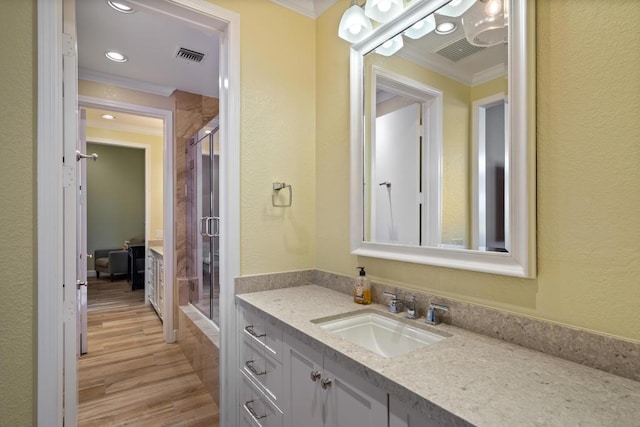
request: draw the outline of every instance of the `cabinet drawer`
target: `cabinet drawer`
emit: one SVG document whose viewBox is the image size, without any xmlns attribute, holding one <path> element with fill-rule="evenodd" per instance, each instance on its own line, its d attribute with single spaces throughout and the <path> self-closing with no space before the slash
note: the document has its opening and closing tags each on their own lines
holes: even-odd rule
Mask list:
<svg viewBox="0 0 640 427">
<path fill-rule="evenodd" d="M 240 369 L 256 383 L 269 398 L 280 407 L 282 407 L 283 375 L 283 369 L 281 364 L 268 355 L 264 348 L 254 340 L 245 336 L 241 343 Z"/>
<path fill-rule="evenodd" d="M 261 393 L 244 372 L 241 372 L 241 377 L 239 411 L 240 426 L 245 427 L 283 427 L 283 413 L 276 407 Z"/>
<path fill-rule="evenodd" d="M 264 348 L 266 353 L 282 364 L 282 342 L 283 338 L 282 333 L 282 329 L 258 314 L 242 307 L 239 307 L 240 318 L 238 323 L 240 327 L 243 337 L 248 338 Z"/>
</svg>

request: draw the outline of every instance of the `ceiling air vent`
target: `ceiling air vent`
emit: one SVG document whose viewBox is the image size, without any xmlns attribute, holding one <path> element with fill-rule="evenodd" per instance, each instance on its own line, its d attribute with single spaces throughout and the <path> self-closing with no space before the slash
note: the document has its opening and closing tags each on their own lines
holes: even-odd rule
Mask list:
<svg viewBox="0 0 640 427">
<path fill-rule="evenodd" d="M 447 59 L 451 61 L 456 62 L 486 48 L 480 47 L 472 45 L 464 37 L 446 46 L 435 52 L 437 54 L 442 56 Z"/>
<path fill-rule="evenodd" d="M 190 62 L 201 63 L 205 55 L 206 54 L 188 49 L 181 47 L 178 51 L 176 55 L 177 58 L 185 60 Z"/>
</svg>

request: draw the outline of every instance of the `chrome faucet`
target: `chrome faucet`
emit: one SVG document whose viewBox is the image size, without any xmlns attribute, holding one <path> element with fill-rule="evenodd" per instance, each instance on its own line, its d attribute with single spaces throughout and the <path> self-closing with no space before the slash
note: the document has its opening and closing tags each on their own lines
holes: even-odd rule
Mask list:
<svg viewBox="0 0 640 427">
<path fill-rule="evenodd" d="M 388 292 L 383 292 L 384 295 L 390 297 L 389 309 L 391 313 L 399 313 L 403 311 L 403 302 L 401 299 L 397 298 L 397 294 L 392 293 Z"/>
<path fill-rule="evenodd" d="M 438 310 L 442 311 L 447 312 L 449 311 L 449 307 L 444 305 L 434 303 L 430 303 L 427 312 L 426 323 L 436 325 L 440 322 L 437 313 Z"/>
<path fill-rule="evenodd" d="M 416 298 L 413 294 L 407 303 L 406 302 L 407 313 L 406 317 L 410 319 L 415 319 L 418 317 L 416 307 Z"/>
</svg>

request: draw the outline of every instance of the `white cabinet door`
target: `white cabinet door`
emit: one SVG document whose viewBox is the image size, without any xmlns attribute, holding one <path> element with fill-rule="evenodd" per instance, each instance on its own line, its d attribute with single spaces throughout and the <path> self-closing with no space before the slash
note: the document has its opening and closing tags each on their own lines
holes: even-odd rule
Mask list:
<svg viewBox="0 0 640 427">
<path fill-rule="evenodd" d="M 351 373 L 346 369 L 315 351 L 310 347 L 291 337 L 285 335 L 285 393 L 287 404 L 285 410 L 285 427 L 388 427 L 387 393 Z"/>
<path fill-rule="evenodd" d="M 324 427 L 323 416 L 325 391 L 321 388 L 322 362 L 322 356 L 304 344 L 290 337 L 285 337 L 285 359 L 284 363 L 285 389 L 284 393 L 285 399 L 285 427 Z"/>
<path fill-rule="evenodd" d="M 362 379 L 335 362 L 325 356 L 323 378 L 330 379 L 331 383 L 326 390 L 326 414 L 325 427 L 388 427 L 387 393 L 380 389 L 373 386 L 368 382 Z"/>
</svg>

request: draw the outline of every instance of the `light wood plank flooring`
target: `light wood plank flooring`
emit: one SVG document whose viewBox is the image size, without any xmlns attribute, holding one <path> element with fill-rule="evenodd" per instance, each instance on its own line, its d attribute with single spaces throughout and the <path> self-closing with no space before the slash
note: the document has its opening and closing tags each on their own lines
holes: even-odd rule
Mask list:
<svg viewBox="0 0 640 427">
<path fill-rule="evenodd" d="M 131 291 L 131 285 L 125 281 L 113 282 L 91 279 L 88 288 L 88 353 L 79 359 L 79 425 L 87 426 L 218 426 L 218 408 L 205 389 L 177 344 L 165 344 L 162 337 L 162 325 L 151 307 L 144 305 L 144 290 Z"/>
</svg>

